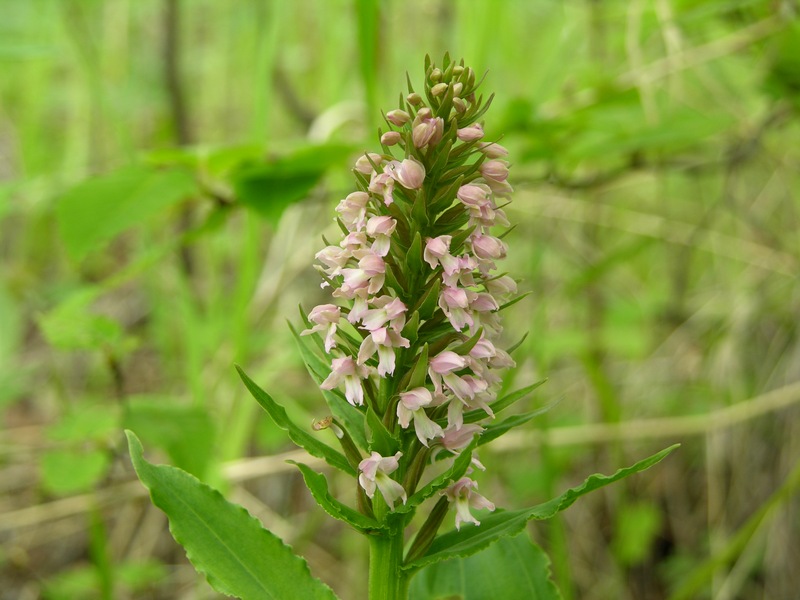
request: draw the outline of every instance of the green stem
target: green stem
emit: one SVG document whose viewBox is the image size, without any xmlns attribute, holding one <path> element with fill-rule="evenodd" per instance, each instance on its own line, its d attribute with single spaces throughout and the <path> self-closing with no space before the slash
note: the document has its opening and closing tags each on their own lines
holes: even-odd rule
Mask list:
<svg viewBox="0 0 800 600">
<path fill-rule="evenodd" d="M 369 563 L 369 600 L 407 600 L 409 579 L 407 575 L 401 568 L 403 560 L 403 528 L 390 528 L 388 533 L 368 536 L 370 552 Z M 389 508 L 381 496 L 376 494 L 373 500 L 373 509 L 378 520 L 382 521 L 386 518 Z"/>
<path fill-rule="evenodd" d="M 403 550 L 403 538 L 402 531 L 390 534 L 369 536 L 370 557 L 369 576 L 369 600 L 406 600 L 408 592 L 408 579 L 406 575 L 401 569 Z"/>
</svg>

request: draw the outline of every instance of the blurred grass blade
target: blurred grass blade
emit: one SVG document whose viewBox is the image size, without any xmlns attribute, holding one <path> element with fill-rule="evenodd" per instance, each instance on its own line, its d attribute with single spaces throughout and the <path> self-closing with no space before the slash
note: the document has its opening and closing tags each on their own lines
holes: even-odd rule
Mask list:
<svg viewBox="0 0 800 600">
<path fill-rule="evenodd" d="M 380 13 L 378 0 L 356 0 L 355 5 L 357 20 L 359 63 L 361 77 L 364 88 L 367 111 L 366 122 L 372 124 L 377 123 L 377 107 L 378 103 L 377 90 L 377 82 L 379 43 L 378 36 Z"/>
</svg>

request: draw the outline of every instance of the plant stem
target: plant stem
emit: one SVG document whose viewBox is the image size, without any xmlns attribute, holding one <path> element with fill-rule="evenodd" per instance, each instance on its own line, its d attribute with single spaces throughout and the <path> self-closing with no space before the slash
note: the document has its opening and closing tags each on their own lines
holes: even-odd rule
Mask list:
<svg viewBox="0 0 800 600">
<path fill-rule="evenodd" d="M 403 528 L 390 528 L 387 533 L 368 536 L 370 549 L 369 564 L 369 600 L 406 600 L 408 592 L 408 577 L 401 569 L 403 558 Z M 381 496 L 376 494 L 372 504 L 377 520 L 382 521 L 386 518 L 389 508 Z"/>
<path fill-rule="evenodd" d="M 388 534 L 369 536 L 370 555 L 369 578 L 369 600 L 406 600 L 408 591 L 408 579 L 401 569 L 403 549 L 403 539 L 402 530 Z"/>
</svg>

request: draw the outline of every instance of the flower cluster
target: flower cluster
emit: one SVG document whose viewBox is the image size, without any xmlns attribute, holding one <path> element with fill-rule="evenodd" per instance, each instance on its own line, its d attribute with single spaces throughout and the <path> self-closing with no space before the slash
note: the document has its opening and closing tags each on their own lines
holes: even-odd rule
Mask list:
<svg viewBox="0 0 800 600">
<path fill-rule="evenodd" d="M 405 502 L 420 480 L 424 467 L 410 467 L 421 452 L 426 462 L 465 451 L 482 431 L 481 420 L 493 417 L 492 405 L 500 379 L 497 371 L 514 365 L 512 358 L 496 344 L 502 331 L 499 310 L 517 291 L 514 279 L 498 271 L 498 263 L 506 256 L 507 246 L 493 229 L 510 227 L 502 206 L 512 191 L 508 178 L 507 150 L 497 143 L 484 141 L 484 130 L 479 120 L 490 103 L 476 97 L 475 73 L 464 65 L 448 62 L 440 69 L 428 63 L 423 95 L 410 88 L 400 107 L 385 114 L 388 130 L 380 134 L 382 152 L 363 154 L 354 165 L 357 189 L 341 200 L 336 209 L 343 236 L 339 244 L 327 246 L 316 254 L 324 287 L 331 287 L 334 302 L 314 307 L 308 315 L 308 328 L 302 334 L 320 333 L 325 352 L 331 355 L 331 373 L 320 385 L 326 390 L 343 392 L 345 400 L 363 412 L 373 411 L 403 450 L 386 457 L 375 451 L 358 463 L 360 486 L 371 500 L 377 488 L 390 508 L 399 500 Z M 495 506 L 474 491 L 478 484 L 464 476 L 442 492 L 457 508 L 456 525 L 477 521 L 469 514 L 469 506 L 491 509 Z"/>
</svg>

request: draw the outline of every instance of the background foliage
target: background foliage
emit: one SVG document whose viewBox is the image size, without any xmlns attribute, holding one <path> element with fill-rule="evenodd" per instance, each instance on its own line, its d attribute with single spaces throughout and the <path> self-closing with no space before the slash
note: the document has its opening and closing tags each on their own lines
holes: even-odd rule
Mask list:
<svg viewBox="0 0 800 600">
<path fill-rule="evenodd" d="M 799 190 L 800 6 L 789 0 L 492 1 L 352 0 L 260 1 L 0 0 L 0 409 L 4 425 L 0 438 L 0 598 L 213 598 L 214 593 L 194 572 L 132 475 L 121 428 L 132 428 L 158 457 L 224 489 L 294 548 L 342 598 L 361 598 L 365 587 L 365 549 L 359 539 L 315 507 L 293 467 L 282 460 L 291 443 L 247 394 L 231 365 L 238 363 L 301 422 L 323 417 L 319 392 L 304 370 L 285 320 L 325 299 L 310 263 L 323 235 L 332 236 L 332 208 L 350 189 L 349 160 L 375 145 L 373 132 L 426 54 L 463 56 L 498 94 L 485 127 L 512 151 L 517 192 L 508 216 L 520 225 L 509 237 L 509 269 L 533 295 L 507 310 L 509 345 L 530 332 L 515 356 L 521 366 L 506 384 L 511 389 L 548 377 L 527 408 L 557 404 L 522 432 L 509 434 L 481 456 L 489 468 L 480 491 L 504 507 L 536 504 L 595 471 L 609 472 L 677 441 L 683 448 L 655 469 L 582 500 L 552 522 L 530 526 L 534 538 L 550 553 L 556 578 L 566 598 L 791 598 L 799 587 L 800 383 Z M 459 592 L 444 573 L 440 593 Z"/>
</svg>

